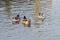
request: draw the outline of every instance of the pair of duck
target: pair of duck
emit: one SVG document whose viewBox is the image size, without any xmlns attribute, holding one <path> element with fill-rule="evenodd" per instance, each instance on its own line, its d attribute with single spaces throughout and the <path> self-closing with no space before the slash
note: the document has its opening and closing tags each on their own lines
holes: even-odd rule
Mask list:
<svg viewBox="0 0 60 40">
<path fill-rule="evenodd" d="M 27 26 L 30 26 L 30 20 L 27 20 L 26 16 L 24 16 L 22 21 L 22 25 L 23 24 Z M 15 16 L 12 20 L 12 24 L 17 23 L 19 24 L 20 20 L 20 18 L 18 14 L 16 18 Z"/>
<path fill-rule="evenodd" d="M 38 18 L 39 19 L 43 21 L 45 19 L 45 15 L 43 13 L 39 13 Z"/>
</svg>

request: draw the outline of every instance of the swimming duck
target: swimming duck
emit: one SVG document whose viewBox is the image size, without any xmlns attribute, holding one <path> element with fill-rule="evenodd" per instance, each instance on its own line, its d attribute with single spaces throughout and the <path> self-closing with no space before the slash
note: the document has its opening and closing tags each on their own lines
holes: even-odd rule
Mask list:
<svg viewBox="0 0 60 40">
<path fill-rule="evenodd" d="M 22 22 L 22 24 L 26 25 L 24 26 L 29 26 L 30 28 L 30 20 L 27 20 L 26 16 L 24 16 Z"/>
<path fill-rule="evenodd" d="M 12 20 L 13 25 L 14 23 L 18 23 L 19 25 L 20 19 L 18 14 L 16 18 L 15 16 Z"/>
<path fill-rule="evenodd" d="M 43 13 L 39 13 L 38 18 L 43 21 L 45 19 L 45 15 Z"/>
</svg>

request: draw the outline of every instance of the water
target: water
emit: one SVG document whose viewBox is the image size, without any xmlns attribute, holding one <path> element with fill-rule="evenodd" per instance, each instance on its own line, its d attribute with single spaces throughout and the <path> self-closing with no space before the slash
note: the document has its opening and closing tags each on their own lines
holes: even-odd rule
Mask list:
<svg viewBox="0 0 60 40">
<path fill-rule="evenodd" d="M 15 2 L 11 2 L 11 7 L 10 5 L 11 9 L 10 10 L 12 11 L 8 12 L 11 14 L 7 14 L 9 13 L 5 11 L 5 7 L 4 6 L 2 7 L 0 6 L 1 7 L 0 10 L 0 40 L 60 40 L 60 24 L 59 26 L 60 22 L 60 18 L 59 20 L 60 16 L 59 13 L 60 15 L 59 8 L 60 6 L 59 5 L 60 1 L 58 0 L 52 0 L 51 2 L 47 1 L 41 0 L 40 5 L 40 10 L 41 8 L 40 12 L 45 14 L 46 15 L 46 19 L 42 22 L 38 20 L 36 20 L 35 16 L 33 16 L 34 12 L 34 7 L 33 3 L 34 5 L 33 1 L 20 3 Z M 24 27 L 24 26 L 20 21 L 20 24 L 17 24 L 13 25 L 12 22 L 12 17 L 17 16 L 15 15 L 19 14 L 21 18 L 22 21 L 23 16 L 26 15 L 28 19 L 29 17 L 31 20 L 31 27 L 30 28 L 28 27 Z M 34 21 L 34 19 L 35 19 L 35 20 Z M 37 25 L 36 23 L 37 22 Z"/>
</svg>

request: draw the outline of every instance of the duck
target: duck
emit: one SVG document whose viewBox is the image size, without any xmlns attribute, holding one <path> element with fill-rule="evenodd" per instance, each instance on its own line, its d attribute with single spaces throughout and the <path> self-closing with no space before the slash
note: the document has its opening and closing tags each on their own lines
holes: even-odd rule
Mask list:
<svg viewBox="0 0 60 40">
<path fill-rule="evenodd" d="M 24 16 L 22 22 L 23 25 L 31 27 L 30 26 L 30 20 L 31 19 L 27 20 L 26 16 Z"/>
<path fill-rule="evenodd" d="M 43 13 L 39 13 L 38 18 L 39 19 L 43 21 L 45 19 L 45 15 Z"/>
<path fill-rule="evenodd" d="M 17 23 L 19 24 L 20 20 L 20 18 L 18 14 L 16 17 L 13 17 L 12 22 L 12 24 Z"/>
</svg>

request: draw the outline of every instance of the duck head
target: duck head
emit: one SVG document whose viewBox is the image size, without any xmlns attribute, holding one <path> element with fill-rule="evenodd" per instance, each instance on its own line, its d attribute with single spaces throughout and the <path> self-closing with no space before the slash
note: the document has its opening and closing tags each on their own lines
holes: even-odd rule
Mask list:
<svg viewBox="0 0 60 40">
<path fill-rule="evenodd" d="M 41 15 L 41 13 L 38 14 Z"/>
<path fill-rule="evenodd" d="M 23 19 L 27 19 L 25 15 L 23 18 Z"/>
<path fill-rule="evenodd" d="M 16 16 L 19 17 L 19 15 Z"/>
</svg>

